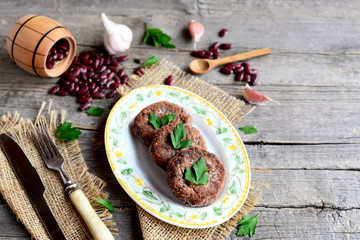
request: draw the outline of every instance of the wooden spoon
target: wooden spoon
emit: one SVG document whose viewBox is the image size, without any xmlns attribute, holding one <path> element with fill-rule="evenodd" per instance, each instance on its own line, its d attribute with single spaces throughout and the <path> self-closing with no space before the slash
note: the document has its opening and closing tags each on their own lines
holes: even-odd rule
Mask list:
<svg viewBox="0 0 360 240">
<path fill-rule="evenodd" d="M 213 68 L 217 66 L 234 62 L 249 59 L 255 57 L 266 55 L 271 53 L 271 50 L 268 48 L 262 48 L 264 49 L 259 49 L 227 57 L 219 59 L 211 59 L 213 60 L 205 59 L 197 59 L 192 61 L 189 65 L 190 70 L 193 72 L 198 74 L 202 74 L 207 72 Z"/>
</svg>

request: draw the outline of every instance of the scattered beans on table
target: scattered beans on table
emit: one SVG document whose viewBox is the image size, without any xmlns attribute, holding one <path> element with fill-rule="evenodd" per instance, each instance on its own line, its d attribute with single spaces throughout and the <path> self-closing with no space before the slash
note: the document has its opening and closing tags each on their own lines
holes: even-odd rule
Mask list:
<svg viewBox="0 0 360 240">
<path fill-rule="evenodd" d="M 121 62 L 127 61 L 130 57 L 129 55 L 125 55 L 117 57 L 113 55 L 109 55 L 106 51 L 102 50 L 102 51 L 82 51 L 79 56 L 75 57 L 71 65 L 61 76 L 57 84 L 48 91 L 49 94 L 55 94 L 59 96 L 64 96 L 69 95 L 76 96 L 78 102 L 82 104 L 79 108 L 81 112 L 91 107 L 93 99 L 111 98 L 116 95 L 116 89 L 122 85 L 127 83 L 128 79 L 128 75 L 126 73 L 124 68 L 121 68 Z"/>
</svg>

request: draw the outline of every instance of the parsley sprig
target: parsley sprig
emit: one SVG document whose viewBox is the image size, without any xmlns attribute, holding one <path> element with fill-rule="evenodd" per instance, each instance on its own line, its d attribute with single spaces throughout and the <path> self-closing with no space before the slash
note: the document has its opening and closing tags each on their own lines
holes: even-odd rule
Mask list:
<svg viewBox="0 0 360 240">
<path fill-rule="evenodd" d="M 175 149 L 182 149 L 190 147 L 192 143 L 192 140 L 190 139 L 181 140 L 186 137 L 186 131 L 184 125 L 184 123 L 180 123 L 180 124 L 176 126 L 173 130 L 173 134 L 170 135 L 172 144 Z"/>
<path fill-rule="evenodd" d="M 191 168 L 187 167 L 185 173 L 185 179 L 197 185 L 203 185 L 207 183 L 209 176 L 207 173 L 207 169 L 206 164 L 204 158 L 200 158 L 197 162 L 195 162 Z"/>
<path fill-rule="evenodd" d="M 258 216 L 260 215 L 257 215 L 253 216 L 243 216 L 243 217 L 239 223 L 240 225 L 237 234 L 239 236 L 244 236 L 249 235 L 247 236 L 251 237 L 255 235 L 255 231 L 258 221 Z"/>
<path fill-rule="evenodd" d="M 171 121 L 175 119 L 176 115 L 176 113 L 169 114 L 164 116 L 161 118 L 157 117 L 152 111 L 149 116 L 149 121 L 153 126 L 156 130 L 163 126 L 164 126 L 168 125 Z"/>
<path fill-rule="evenodd" d="M 148 26 L 146 22 L 145 24 L 145 28 L 146 28 L 145 32 L 145 36 L 143 40 L 143 42 L 149 45 L 154 46 L 163 46 L 167 48 L 176 48 L 175 45 L 174 45 L 169 42 L 173 39 L 171 37 L 164 33 L 159 29 L 152 28 L 148 28 Z"/>
<path fill-rule="evenodd" d="M 96 201 L 100 204 L 107 208 L 110 212 L 115 212 L 115 208 L 114 207 L 109 200 L 105 199 L 103 199 L 95 198 Z"/>
<path fill-rule="evenodd" d="M 153 56 L 151 57 L 145 61 L 142 65 L 143 67 L 145 66 L 152 65 L 158 62 L 159 61 L 159 57 L 157 56 Z"/>
<path fill-rule="evenodd" d="M 78 128 L 74 127 L 72 127 L 72 123 L 70 122 L 65 122 L 57 126 L 57 135 L 56 135 L 59 140 L 66 141 L 72 141 L 79 138 L 81 132 Z"/>
</svg>

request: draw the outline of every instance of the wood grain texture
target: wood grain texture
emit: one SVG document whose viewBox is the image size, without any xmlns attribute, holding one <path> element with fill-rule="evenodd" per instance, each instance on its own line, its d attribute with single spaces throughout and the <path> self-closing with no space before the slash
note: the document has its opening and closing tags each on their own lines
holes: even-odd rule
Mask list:
<svg viewBox="0 0 360 240">
<path fill-rule="evenodd" d="M 96 105 L 107 109 L 102 117 L 91 117 L 76 111 L 78 105 L 73 98 L 47 95 L 48 89 L 56 83 L 57 79 L 41 79 L 25 72 L 11 62 L 6 50 L 6 38 L 14 21 L 27 14 L 42 14 L 54 19 L 70 29 L 78 44 L 78 51 L 102 45 L 104 29 L 99 20 L 100 13 L 105 12 L 113 21 L 125 24 L 134 30 L 134 41 L 128 54 L 143 61 L 154 55 L 170 60 L 187 72 L 188 63 L 195 58 L 189 56 L 194 47 L 186 31 L 186 24 L 194 18 L 205 25 L 205 33 L 197 47 L 203 50 L 216 41 L 234 43 L 234 49 L 220 52 L 223 57 L 259 48 L 269 47 L 273 51 L 271 55 L 248 60 L 252 67 L 259 70 L 262 83 L 253 89 L 279 101 L 281 106 L 268 102 L 260 105 L 237 126 L 254 125 L 259 129 L 259 133 L 247 135 L 240 134 L 246 146 L 252 167 L 270 169 L 271 174 L 253 170 L 252 181 L 270 184 L 263 192 L 263 198 L 251 214 L 260 214 L 259 223 L 254 239 L 360 239 L 360 213 L 359 204 L 360 180 L 359 176 L 360 146 L 360 103 L 360 44 L 360 2 L 351 0 L 337 1 L 333 0 L 303 1 L 275 0 L 224 0 L 220 1 L 198 0 L 101 1 L 93 0 L 16 1 L 6 0 L 0 2 L 0 115 L 10 111 L 19 111 L 23 117 L 34 119 L 43 100 L 53 99 L 53 109 L 65 109 L 68 113 L 67 119 L 83 129 L 83 134 L 79 140 L 82 151 L 91 172 L 105 180 L 111 201 L 117 208 L 114 218 L 120 228 L 120 235 L 115 239 L 142 239 L 134 203 L 119 185 L 109 167 L 104 149 L 103 134 L 107 114 L 117 99 L 95 101 Z M 24 240 L 30 238 L 21 224 L 17 222 L 4 201 L 0 197 L 0 239 Z M 159 28 L 173 37 L 176 49 L 153 48 L 143 44 L 144 22 L 148 22 L 149 26 Z M 234 82 L 233 76 L 223 76 L 216 68 L 200 78 L 219 87 L 232 95 L 242 99 L 243 82 Z M 131 60 L 123 64 L 130 74 L 137 65 Z M 225 27 L 229 29 L 229 34 L 223 38 L 217 38 L 218 31 Z M 250 239 L 236 236 L 235 230 L 228 239 Z"/>
</svg>

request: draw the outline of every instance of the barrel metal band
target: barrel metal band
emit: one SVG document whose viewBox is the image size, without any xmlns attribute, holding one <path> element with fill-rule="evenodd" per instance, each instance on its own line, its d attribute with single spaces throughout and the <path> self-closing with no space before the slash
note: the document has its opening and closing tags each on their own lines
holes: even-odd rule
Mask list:
<svg viewBox="0 0 360 240">
<path fill-rule="evenodd" d="M 13 52 L 13 51 L 16 39 L 18 34 L 24 25 L 30 21 L 31 20 L 39 16 L 40 15 L 36 15 L 32 16 L 32 17 L 28 19 L 22 24 L 21 25 L 14 36 L 13 41 L 12 39 L 11 54 L 11 58 L 12 58 L 15 63 L 16 61 L 14 57 Z"/>
<path fill-rule="evenodd" d="M 38 48 L 45 37 L 51 32 L 56 29 L 61 28 L 66 28 L 63 26 L 57 26 L 49 30 L 45 33 L 43 35 L 38 42 L 34 50 L 32 58 L 32 67 L 34 72 L 37 76 L 41 76 L 37 73 L 35 66 L 35 59 L 36 53 L 38 49 Z"/>
</svg>

